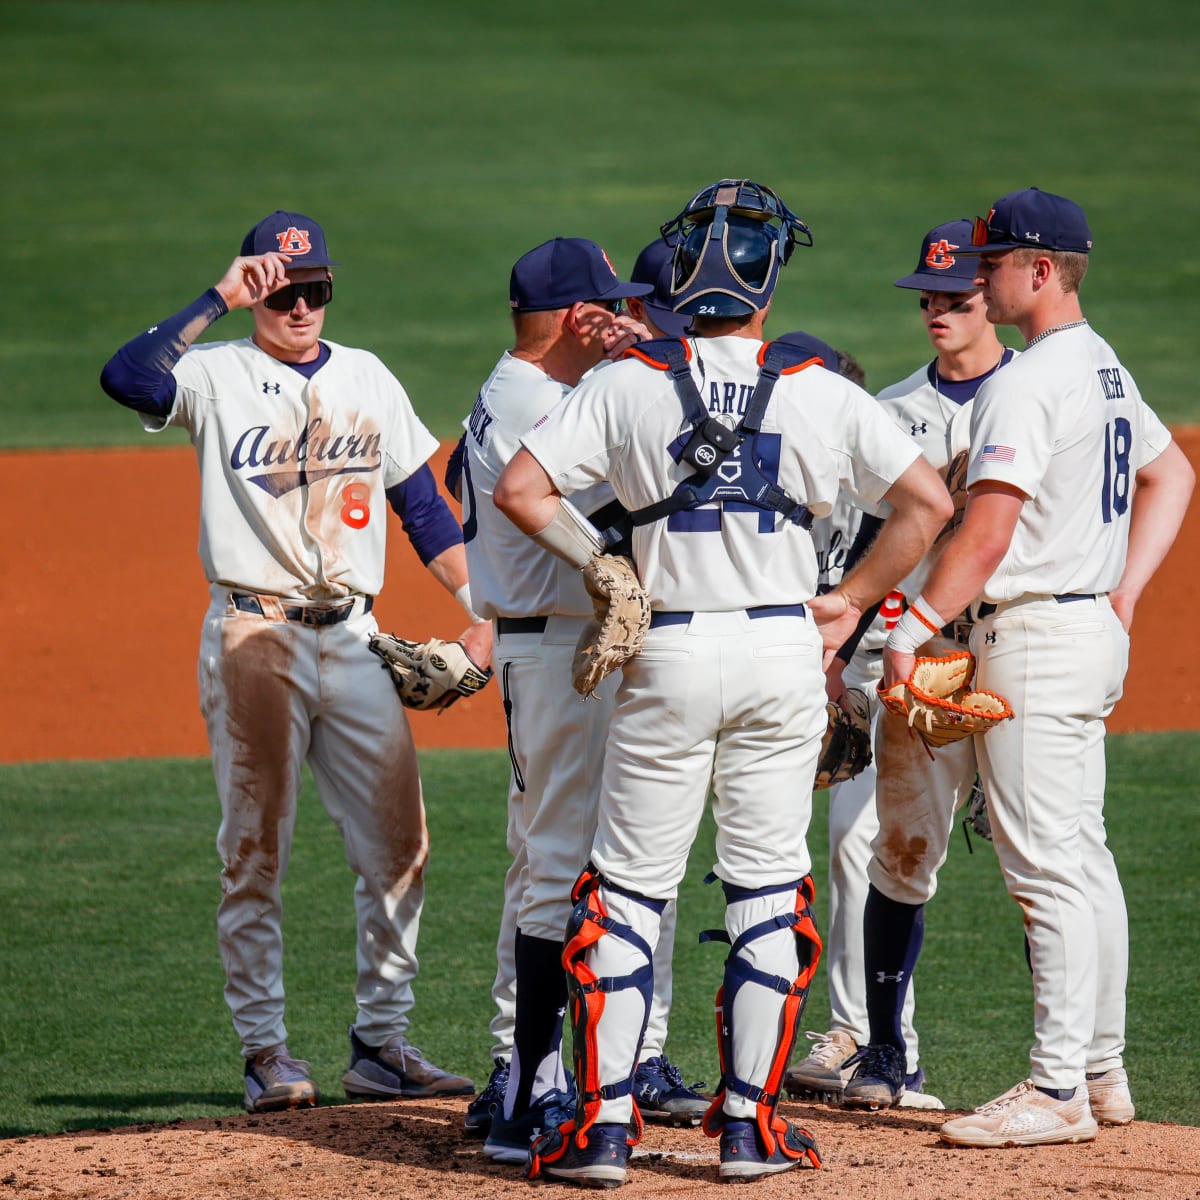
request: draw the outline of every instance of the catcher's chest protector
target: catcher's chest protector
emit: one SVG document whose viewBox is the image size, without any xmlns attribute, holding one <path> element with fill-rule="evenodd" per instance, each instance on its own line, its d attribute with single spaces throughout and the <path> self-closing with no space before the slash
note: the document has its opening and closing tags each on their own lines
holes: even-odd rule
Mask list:
<svg viewBox="0 0 1200 1200">
<path fill-rule="evenodd" d="M 686 340 L 662 339 L 636 344 L 626 354 L 652 367 L 669 372 L 686 416 L 695 429 L 671 447 L 675 461 L 686 462 L 696 470 L 665 499 L 629 513 L 633 526 L 641 526 L 707 504 L 734 501 L 776 513 L 808 530 L 814 521 L 807 507 L 791 498 L 765 473 L 757 439 L 764 414 L 775 385 L 782 374 L 791 374 L 822 361 L 802 349 L 782 343 L 766 343 L 760 352 L 758 378 L 744 417 L 732 429 L 709 415 L 690 372 L 691 350 Z M 742 453 L 748 440 L 748 453 Z"/>
</svg>

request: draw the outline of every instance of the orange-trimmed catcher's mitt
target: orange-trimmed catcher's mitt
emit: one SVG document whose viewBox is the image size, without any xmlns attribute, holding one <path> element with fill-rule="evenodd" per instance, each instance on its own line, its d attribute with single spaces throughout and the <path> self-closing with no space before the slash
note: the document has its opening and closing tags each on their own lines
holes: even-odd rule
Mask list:
<svg viewBox="0 0 1200 1200">
<path fill-rule="evenodd" d="M 929 748 L 936 748 L 975 734 L 985 732 L 1014 715 L 1010 705 L 1003 697 L 989 691 L 969 690 L 976 666 L 973 654 L 965 651 L 941 657 L 918 658 L 909 679 L 885 689 L 881 683 L 878 690 L 882 702 L 890 712 L 902 716 Z"/>
</svg>

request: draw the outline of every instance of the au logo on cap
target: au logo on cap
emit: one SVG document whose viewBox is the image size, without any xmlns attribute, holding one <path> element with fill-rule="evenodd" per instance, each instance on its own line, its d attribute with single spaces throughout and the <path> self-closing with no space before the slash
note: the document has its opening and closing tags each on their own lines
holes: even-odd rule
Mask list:
<svg viewBox="0 0 1200 1200">
<path fill-rule="evenodd" d="M 926 265 L 932 269 L 943 270 L 954 266 L 956 260 L 951 251 L 959 249 L 958 245 L 949 243 L 945 238 L 929 243 L 925 259 Z"/>
<path fill-rule="evenodd" d="M 288 254 L 308 254 L 312 248 L 308 230 L 302 230 L 290 225 L 287 230 L 276 234 L 280 252 Z"/>
</svg>

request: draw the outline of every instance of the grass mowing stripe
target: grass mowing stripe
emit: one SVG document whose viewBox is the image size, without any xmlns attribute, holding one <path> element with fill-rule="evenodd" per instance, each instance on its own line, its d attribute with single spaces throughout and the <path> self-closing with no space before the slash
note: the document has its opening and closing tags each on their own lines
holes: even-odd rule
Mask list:
<svg viewBox="0 0 1200 1200">
<path fill-rule="evenodd" d="M 215 847 L 218 808 L 206 759 L 0 766 L 0 817 L 8 849 L 0 879 L 0 1071 L 0 1136 L 239 1112 L 241 1093 L 236 1043 L 224 1004 L 214 924 L 219 868 Z M 1178 1065 L 1200 1058 L 1200 1007 L 1189 969 L 1200 950 L 1188 887 L 1200 847 L 1190 803 L 1200 768 L 1200 735 L 1160 734 L 1111 738 L 1108 825 L 1128 898 L 1132 931 L 1128 1060 L 1140 1118 L 1200 1124 L 1192 1080 Z M 434 1061 L 483 1081 L 488 1060 L 494 944 L 503 872 L 507 756 L 501 751 L 440 751 L 421 754 L 432 843 L 412 1038 Z M 917 975 L 917 1020 L 930 1089 L 955 1108 L 980 1104 L 1025 1075 L 1031 1028 L 1031 993 L 1018 910 L 1006 897 L 990 845 L 977 842 L 971 856 L 957 832 L 928 917 L 926 946 Z M 345 1028 L 353 1018 L 353 883 L 337 833 L 305 778 L 291 869 L 284 887 L 289 1039 L 294 1051 L 312 1060 L 320 1089 L 337 1101 L 347 1053 Z M 696 943 L 699 931 L 723 923 L 721 890 L 701 883 L 713 860 L 711 822 L 706 818 L 681 895 L 669 1052 L 689 1080 L 716 1081 L 711 1011 L 724 952 L 720 945 Z M 829 1009 L 822 970 L 802 1022 L 805 1029 L 826 1029 Z M 816 863 L 825 863 L 827 804 L 817 798 L 811 842 Z M 818 867 L 818 915 L 824 927 L 827 899 L 823 865 Z"/>
</svg>

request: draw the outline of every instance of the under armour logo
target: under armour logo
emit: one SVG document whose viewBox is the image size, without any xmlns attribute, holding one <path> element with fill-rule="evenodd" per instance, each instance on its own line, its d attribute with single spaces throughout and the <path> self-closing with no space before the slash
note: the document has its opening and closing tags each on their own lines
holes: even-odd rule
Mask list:
<svg viewBox="0 0 1200 1200">
<path fill-rule="evenodd" d="M 1040 234 L 1031 232 L 1026 232 L 1025 235 L 1026 240 L 1032 242 L 1040 244 Z"/>
<path fill-rule="evenodd" d="M 884 972 L 877 972 L 876 977 L 877 983 L 882 984 L 890 981 L 898 983 L 903 981 L 905 973 L 901 971 L 893 975 L 890 975 Z"/>
<path fill-rule="evenodd" d="M 985 644 L 996 644 L 996 634 L 994 631 L 990 631 L 985 634 Z"/>
<path fill-rule="evenodd" d="M 281 385 L 277 382 L 273 383 L 267 382 L 262 382 L 262 390 L 263 394 L 279 394 L 281 391 Z"/>
<path fill-rule="evenodd" d="M 276 234 L 279 251 L 286 254 L 308 254 L 312 249 L 308 231 L 289 226 L 287 230 Z"/>
<path fill-rule="evenodd" d="M 911 435 L 915 437 L 919 434 L 923 435 L 927 433 L 927 422 L 921 422 L 911 424 Z"/>
</svg>

